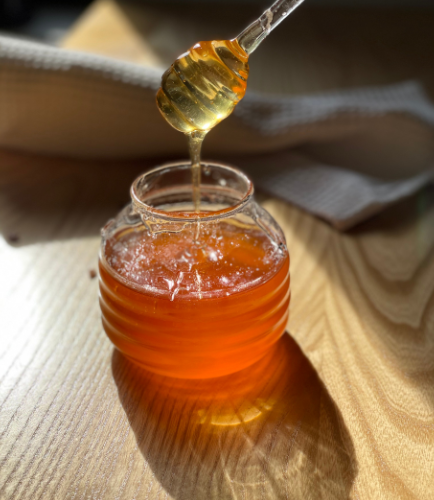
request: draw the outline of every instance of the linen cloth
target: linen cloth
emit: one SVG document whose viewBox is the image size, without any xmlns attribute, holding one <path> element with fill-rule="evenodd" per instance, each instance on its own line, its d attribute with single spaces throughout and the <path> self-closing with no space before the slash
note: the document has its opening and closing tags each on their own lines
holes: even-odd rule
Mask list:
<svg viewBox="0 0 434 500">
<path fill-rule="evenodd" d="M 418 82 L 411 81 L 383 87 L 329 92 L 319 95 L 270 97 L 249 92 L 230 117 L 208 134 L 205 142 L 204 159 L 220 160 L 228 158 L 251 174 L 258 188 L 297 205 L 327 220 L 340 230 L 347 229 L 394 202 L 415 192 L 434 178 L 434 107 Z M 83 158 L 186 157 L 186 139 L 168 126 L 157 110 L 154 97 L 162 76 L 160 70 L 92 55 L 70 51 L 6 37 L 0 37 L 0 147 L 36 153 Z"/>
</svg>

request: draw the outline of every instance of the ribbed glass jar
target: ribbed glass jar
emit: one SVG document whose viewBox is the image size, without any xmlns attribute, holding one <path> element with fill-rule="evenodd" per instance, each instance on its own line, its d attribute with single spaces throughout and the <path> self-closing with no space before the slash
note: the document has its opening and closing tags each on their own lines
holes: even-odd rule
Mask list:
<svg viewBox="0 0 434 500">
<path fill-rule="evenodd" d="M 103 228 L 99 267 L 100 281 L 100 302 L 104 329 L 115 346 L 129 358 L 150 371 L 178 378 L 205 378 L 221 376 L 243 369 L 261 358 L 285 331 L 290 297 L 289 256 L 282 231 L 268 213 L 254 201 L 252 182 L 241 171 L 225 165 L 204 163 L 201 167 L 201 204 L 198 213 L 193 208 L 190 163 L 167 164 L 147 172 L 134 182 L 131 189 L 132 203 Z"/>
</svg>

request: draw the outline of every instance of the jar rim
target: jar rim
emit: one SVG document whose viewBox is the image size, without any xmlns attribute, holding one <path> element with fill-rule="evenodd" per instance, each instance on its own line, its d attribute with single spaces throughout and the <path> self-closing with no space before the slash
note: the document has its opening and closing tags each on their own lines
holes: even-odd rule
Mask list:
<svg viewBox="0 0 434 500">
<path fill-rule="evenodd" d="M 250 201 L 254 193 L 253 181 L 243 172 L 237 168 L 222 163 L 212 162 L 201 162 L 201 168 L 211 167 L 216 167 L 232 174 L 234 174 L 246 184 L 246 190 L 239 202 L 223 209 L 209 212 L 192 212 L 191 215 L 186 215 L 185 212 L 170 212 L 153 207 L 144 202 L 140 197 L 138 188 L 140 183 L 158 173 L 162 174 L 180 167 L 187 167 L 191 168 L 191 164 L 185 161 L 171 162 L 154 168 L 137 177 L 131 186 L 130 193 L 133 205 L 139 212 L 151 215 L 156 216 L 160 219 L 171 222 L 182 222 L 189 223 L 198 221 L 205 222 L 216 220 L 225 217 L 229 217 L 241 211 L 246 204 Z"/>
</svg>

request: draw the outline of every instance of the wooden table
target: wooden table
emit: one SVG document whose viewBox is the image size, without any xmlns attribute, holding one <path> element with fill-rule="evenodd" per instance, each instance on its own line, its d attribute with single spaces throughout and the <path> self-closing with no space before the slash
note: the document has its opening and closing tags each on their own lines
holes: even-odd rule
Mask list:
<svg viewBox="0 0 434 500">
<path fill-rule="evenodd" d="M 98 300 L 98 282 L 94 279 L 99 245 L 99 229 L 127 200 L 129 183 L 144 167 L 144 162 L 102 163 L 39 157 L 4 151 L 0 153 L 0 311 L 1 358 L 0 367 L 0 499 L 185 499 L 232 498 L 247 499 L 430 499 L 434 498 L 434 188 L 428 188 L 346 234 L 340 234 L 320 220 L 280 201 L 263 198 L 263 204 L 284 228 L 291 254 L 292 290 L 291 316 L 287 334 L 272 353 L 256 366 L 219 382 L 168 382 L 140 371 L 113 350 L 101 327 Z M 143 33 L 146 16 L 134 18 L 140 29 L 112 2 L 97 2 L 64 44 L 84 48 L 100 44 L 98 51 L 157 64 L 162 60 Z M 383 81 L 405 71 L 430 80 L 429 69 L 410 60 L 423 36 L 426 19 L 419 24 L 419 37 L 408 39 L 402 57 L 408 64 L 385 71 L 374 51 L 368 59 L 369 41 L 355 51 L 371 62 L 371 72 L 364 66 L 352 80 L 343 74 L 345 55 L 339 32 L 334 33 L 336 57 L 333 69 L 315 73 L 323 82 L 311 83 L 313 65 L 291 56 L 299 71 L 290 86 L 294 92 L 304 84 L 327 89 L 342 79 L 348 87 L 369 78 Z M 311 30 L 299 51 L 319 44 Z M 316 10 L 299 18 L 305 25 L 320 17 Z M 420 47 L 421 58 L 429 56 L 424 43 Z M 332 45 L 324 45 L 323 52 L 332 51 Z M 369 24 L 366 10 L 361 17 Z"/>
</svg>

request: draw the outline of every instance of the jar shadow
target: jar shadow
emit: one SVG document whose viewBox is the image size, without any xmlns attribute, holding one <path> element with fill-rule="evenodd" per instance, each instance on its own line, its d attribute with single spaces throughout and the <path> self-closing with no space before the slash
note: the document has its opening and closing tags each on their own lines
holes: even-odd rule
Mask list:
<svg viewBox="0 0 434 500">
<path fill-rule="evenodd" d="M 162 487 L 174 498 L 181 500 L 213 498 L 318 498 L 348 499 L 357 473 L 357 466 L 352 441 L 339 411 L 313 367 L 294 340 L 286 333 L 270 352 L 258 363 L 238 373 L 216 379 L 202 380 L 185 380 L 165 378 L 145 371 L 114 350 L 112 357 L 112 371 L 122 405 L 128 418 L 140 450 Z"/>
</svg>

